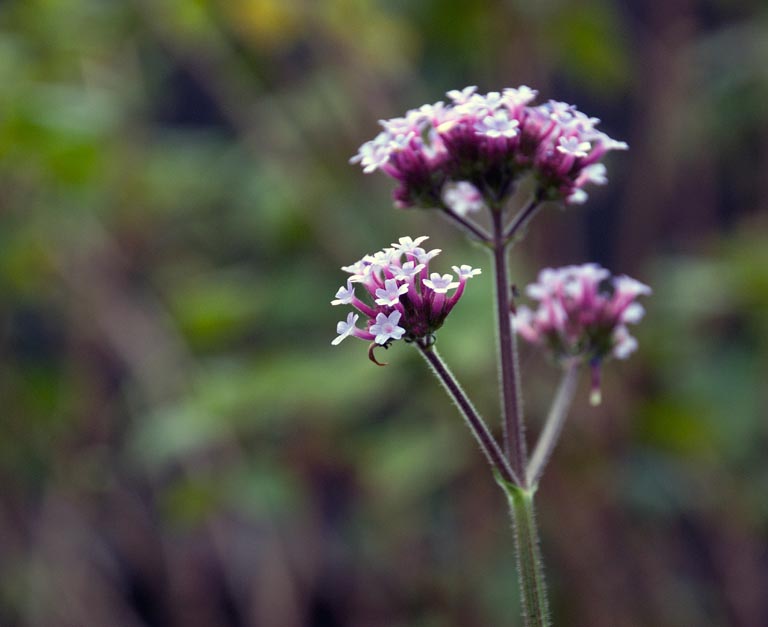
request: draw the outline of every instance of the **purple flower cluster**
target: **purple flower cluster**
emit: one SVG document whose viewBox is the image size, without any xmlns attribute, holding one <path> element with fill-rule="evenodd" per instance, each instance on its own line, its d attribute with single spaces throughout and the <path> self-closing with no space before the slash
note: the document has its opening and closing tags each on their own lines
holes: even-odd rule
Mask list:
<svg viewBox="0 0 768 627">
<path fill-rule="evenodd" d="M 400 183 L 393 194 L 399 207 L 444 207 L 450 194 L 459 189 L 461 206 L 472 211 L 482 206 L 479 195 L 492 205 L 501 202 L 513 189 L 515 181 L 523 174 L 532 173 L 537 181 L 539 197 L 574 204 L 584 203 L 588 196 L 583 188 L 586 183 L 603 184 L 607 182 L 605 166 L 599 162 L 608 150 L 627 149 L 627 143 L 614 140 L 596 128 L 599 120 L 585 115 L 574 106 L 552 100 L 541 105 L 530 105 L 538 93 L 526 86 L 480 95 L 474 86 L 448 92 L 451 104 L 440 102 L 409 111 L 402 117 L 380 121 L 383 130 L 374 139 L 363 144 L 352 162 L 359 162 L 366 173 L 380 169 Z"/>
<path fill-rule="evenodd" d="M 628 332 L 626 324 L 639 322 L 644 314 L 644 308 L 635 300 L 638 296 L 652 293 L 649 287 L 627 276 L 611 277 L 610 272 L 596 264 L 591 263 L 578 266 L 569 266 L 558 269 L 544 269 L 539 273 L 538 282 L 528 285 L 526 295 L 540 302 L 535 312 L 525 306 L 519 307 L 515 319 L 515 330 L 526 340 L 535 344 L 546 344 L 558 358 L 584 356 L 590 359 L 601 359 L 609 355 L 621 359 L 628 357 L 637 348 L 637 342 Z"/>
<path fill-rule="evenodd" d="M 637 347 L 637 340 L 629 334 L 626 324 L 639 322 L 644 314 L 644 308 L 636 300 L 638 296 L 652 293 L 649 287 L 627 276 L 611 277 L 610 272 L 595 263 L 556 269 L 545 269 L 540 272 L 538 282 L 527 286 L 526 294 L 539 302 L 536 312 L 524 306 L 519 307 L 514 320 L 516 332 L 530 343 L 546 346 L 558 359 L 580 358 L 589 361 L 593 368 L 593 393 L 599 393 L 599 366 L 603 359 L 610 356 L 625 360 Z"/>
<path fill-rule="evenodd" d="M 351 275 L 346 284 L 337 291 L 333 305 L 352 305 L 359 313 L 349 312 L 346 321 L 340 321 L 337 326 L 338 335 L 331 344 L 337 345 L 347 337 L 352 336 L 387 347 L 391 341 L 401 339 L 411 341 L 428 338 L 439 328 L 462 295 L 468 279 L 482 272 L 467 265 L 452 267 L 456 275 L 429 273 L 429 262 L 442 251 L 438 249 L 427 251 L 419 245 L 429 238 L 424 236 L 416 238 L 402 237 L 390 247 L 364 257 L 354 264 L 341 268 Z M 361 286 L 369 296 L 369 302 L 361 301 L 356 294 L 356 286 Z M 361 313 L 365 319 L 364 328 L 356 327 Z"/>
</svg>

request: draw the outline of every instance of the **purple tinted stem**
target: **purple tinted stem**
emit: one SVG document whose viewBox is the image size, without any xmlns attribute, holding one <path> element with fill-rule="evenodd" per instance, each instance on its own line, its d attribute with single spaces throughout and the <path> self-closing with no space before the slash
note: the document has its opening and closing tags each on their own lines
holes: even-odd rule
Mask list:
<svg viewBox="0 0 768 627">
<path fill-rule="evenodd" d="M 507 482 L 514 485 L 520 485 L 519 475 L 513 471 L 485 423 L 451 372 L 433 347 L 418 341 L 416 343 L 422 355 L 428 363 L 460 410 L 483 452 L 491 465 L 500 475 Z"/>
<path fill-rule="evenodd" d="M 511 320 L 510 282 L 508 277 L 507 254 L 507 244 L 503 224 L 503 212 L 495 209 L 492 213 L 493 225 L 493 249 L 499 349 L 501 366 L 500 371 L 503 417 L 504 451 L 514 472 L 525 481 L 526 449 L 515 349 Z"/>
</svg>

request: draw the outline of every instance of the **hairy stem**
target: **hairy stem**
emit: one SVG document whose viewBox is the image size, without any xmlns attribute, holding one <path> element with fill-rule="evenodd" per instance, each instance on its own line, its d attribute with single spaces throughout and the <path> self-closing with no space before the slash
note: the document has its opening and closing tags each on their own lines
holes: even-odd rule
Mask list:
<svg viewBox="0 0 768 627">
<path fill-rule="evenodd" d="M 460 410 L 467 424 L 472 432 L 493 469 L 495 474 L 511 485 L 519 485 L 521 474 L 517 474 L 510 466 L 489 429 L 455 378 L 441 358 L 434 347 L 424 342 L 418 341 L 416 344 L 420 352 Z"/>
<path fill-rule="evenodd" d="M 527 474 L 528 485 L 536 487 L 545 467 L 558 441 L 573 398 L 578 380 L 579 368 L 579 363 L 573 362 L 566 366 L 565 370 L 549 413 L 528 465 Z"/>
<path fill-rule="evenodd" d="M 520 581 L 524 627 L 547 627 L 551 624 L 548 599 L 540 551 L 533 501 L 534 490 L 506 484 L 501 484 L 508 496 L 514 528 L 518 570 Z"/>
<path fill-rule="evenodd" d="M 501 210 L 494 210 L 492 214 L 493 222 L 493 255 L 495 275 L 495 284 L 500 365 L 500 380 L 502 403 L 504 450 L 514 472 L 525 481 L 526 449 L 523 421 L 522 400 L 520 393 L 519 378 L 517 364 L 515 338 L 512 331 L 510 287 L 507 262 L 507 243 L 504 236 L 503 217 Z"/>
</svg>

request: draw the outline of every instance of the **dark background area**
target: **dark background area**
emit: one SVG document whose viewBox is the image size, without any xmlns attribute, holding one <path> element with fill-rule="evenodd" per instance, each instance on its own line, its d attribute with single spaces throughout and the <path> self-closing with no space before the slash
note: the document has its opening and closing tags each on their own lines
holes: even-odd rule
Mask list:
<svg viewBox="0 0 768 627">
<path fill-rule="evenodd" d="M 528 284 L 540 267 L 594 261 L 653 285 L 636 355 L 605 368 L 604 405 L 591 409 L 584 380 L 559 448 L 538 492 L 538 512 L 556 625 L 576 627 L 768 626 L 768 245 L 768 8 L 762 0 L 578 1 L 170 0 L 5 0 L 0 10 L 0 625 L 41 627 L 156 626 L 358 627 L 515 625 L 519 615 L 511 533 L 503 497 L 455 410 L 412 349 L 401 342 L 387 353 L 388 368 L 372 366 L 360 341 L 330 347 L 341 311 L 328 305 L 344 276 L 338 268 L 405 235 L 430 235 L 444 271 L 463 262 L 484 268 L 439 334 L 440 349 L 487 418 L 497 414 L 491 275 L 486 256 L 432 212 L 393 210 L 385 176 L 366 176 L 346 162 L 377 130 L 376 121 L 443 98 L 446 90 L 476 83 L 483 92 L 526 84 L 603 120 L 601 128 L 631 147 L 608 158 L 610 185 L 591 191 L 588 205 L 540 213 L 512 263 L 515 281 Z M 535 433 L 556 385 L 557 371 L 528 349 L 522 355 L 530 432 Z"/>
</svg>

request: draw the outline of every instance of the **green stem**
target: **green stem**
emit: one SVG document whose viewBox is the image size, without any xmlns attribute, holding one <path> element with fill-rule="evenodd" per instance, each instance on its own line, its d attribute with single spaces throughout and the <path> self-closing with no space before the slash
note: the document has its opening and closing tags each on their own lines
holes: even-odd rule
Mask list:
<svg viewBox="0 0 768 627">
<path fill-rule="evenodd" d="M 534 489 L 525 489 L 500 481 L 508 497 L 513 521 L 518 569 L 520 582 L 524 627 L 547 627 L 551 624 L 548 599 L 539 544 L 538 532 L 536 524 L 533 501 Z"/>
</svg>

